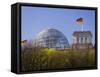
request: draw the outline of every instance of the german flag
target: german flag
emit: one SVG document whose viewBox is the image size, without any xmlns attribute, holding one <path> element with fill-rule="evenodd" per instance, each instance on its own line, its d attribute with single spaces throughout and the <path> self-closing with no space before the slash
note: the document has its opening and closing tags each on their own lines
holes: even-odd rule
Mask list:
<svg viewBox="0 0 100 77">
<path fill-rule="evenodd" d="M 79 26 L 80 25 L 83 23 L 83 18 L 78 18 L 77 20 L 76 18 L 76 22 Z"/>
</svg>

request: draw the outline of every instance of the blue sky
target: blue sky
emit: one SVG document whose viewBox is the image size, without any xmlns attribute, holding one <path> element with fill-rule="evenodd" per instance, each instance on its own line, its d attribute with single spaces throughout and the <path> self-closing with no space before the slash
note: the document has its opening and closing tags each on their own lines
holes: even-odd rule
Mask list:
<svg viewBox="0 0 100 77">
<path fill-rule="evenodd" d="M 58 30 L 62 32 L 67 38 L 70 44 L 72 43 L 72 33 L 75 31 L 81 31 L 82 26 L 77 25 L 76 23 L 76 19 L 82 17 L 84 21 L 83 28 L 84 31 L 91 31 L 93 35 L 93 37 L 92 42 L 95 43 L 95 34 L 94 36 L 95 32 L 95 10 L 87 10 L 71 9 L 67 9 L 51 8 L 35 7 L 22 6 L 21 11 L 22 11 L 21 14 L 22 18 L 21 16 L 22 25 L 21 23 L 22 27 L 21 33 L 22 35 L 22 40 L 30 40 L 34 39 L 39 32 L 47 28 L 53 28 Z"/>
</svg>

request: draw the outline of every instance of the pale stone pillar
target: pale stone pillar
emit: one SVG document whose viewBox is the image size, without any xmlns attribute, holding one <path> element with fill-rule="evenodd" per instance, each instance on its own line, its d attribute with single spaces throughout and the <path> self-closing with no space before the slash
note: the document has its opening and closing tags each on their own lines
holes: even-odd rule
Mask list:
<svg viewBox="0 0 100 77">
<path fill-rule="evenodd" d="M 82 37 L 79 38 L 79 43 L 82 44 Z"/>
<path fill-rule="evenodd" d="M 81 38 L 79 36 L 78 38 L 78 42 L 80 45 L 81 41 Z"/>
<path fill-rule="evenodd" d="M 73 43 L 76 44 L 77 42 L 77 38 L 75 37 L 73 37 Z"/>
<path fill-rule="evenodd" d="M 90 43 L 90 40 L 88 36 L 87 41 L 87 43 Z"/>
<path fill-rule="evenodd" d="M 83 37 L 83 43 L 85 43 L 85 38 L 87 37 Z"/>
</svg>

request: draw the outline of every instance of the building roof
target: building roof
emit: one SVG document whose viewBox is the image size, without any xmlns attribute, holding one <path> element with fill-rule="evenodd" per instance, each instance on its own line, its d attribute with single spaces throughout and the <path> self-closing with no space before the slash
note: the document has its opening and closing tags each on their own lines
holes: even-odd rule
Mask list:
<svg viewBox="0 0 100 77">
<path fill-rule="evenodd" d="M 89 35 L 88 36 L 90 35 L 92 38 L 92 33 L 89 31 L 76 31 L 71 35 L 76 36 L 85 35 Z"/>
</svg>

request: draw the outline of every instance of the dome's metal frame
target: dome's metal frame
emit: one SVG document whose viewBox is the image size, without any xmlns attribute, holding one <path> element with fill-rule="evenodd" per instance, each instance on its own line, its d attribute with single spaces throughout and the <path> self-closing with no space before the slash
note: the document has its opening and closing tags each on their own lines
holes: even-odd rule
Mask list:
<svg viewBox="0 0 100 77">
<path fill-rule="evenodd" d="M 42 31 L 38 34 L 36 38 L 33 42 L 33 46 L 38 47 L 51 48 L 69 48 L 69 44 L 67 39 L 64 34 L 56 29 L 48 28 L 50 29 L 46 29 Z"/>
</svg>

